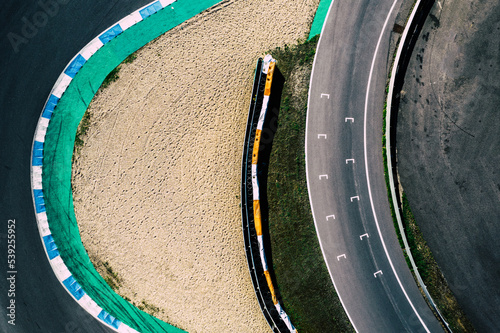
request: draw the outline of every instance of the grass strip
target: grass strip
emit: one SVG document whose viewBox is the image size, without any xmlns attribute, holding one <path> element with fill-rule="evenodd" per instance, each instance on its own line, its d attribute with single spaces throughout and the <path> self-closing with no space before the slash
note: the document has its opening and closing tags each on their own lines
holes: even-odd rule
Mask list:
<svg viewBox="0 0 500 333">
<path fill-rule="evenodd" d="M 447 321 L 454 333 L 476 332 L 472 325 L 461 308 L 449 287 L 446 280 L 440 270 L 418 226 L 411 210 L 409 202 L 403 191 L 402 200 L 402 217 L 406 232 L 408 242 L 413 256 L 421 276 L 431 296 L 444 317 Z"/>
<path fill-rule="evenodd" d="M 298 332 L 354 332 L 354 331 L 336 293 L 321 252 L 310 207 L 306 181 L 305 162 L 305 132 L 309 83 L 318 36 L 306 41 L 298 41 L 297 45 L 273 49 L 270 53 L 277 60 L 277 64 L 285 79 L 279 114 L 278 129 L 275 135 L 269 163 L 268 180 L 269 226 L 271 244 L 273 251 L 273 266 L 284 306 Z"/>
</svg>

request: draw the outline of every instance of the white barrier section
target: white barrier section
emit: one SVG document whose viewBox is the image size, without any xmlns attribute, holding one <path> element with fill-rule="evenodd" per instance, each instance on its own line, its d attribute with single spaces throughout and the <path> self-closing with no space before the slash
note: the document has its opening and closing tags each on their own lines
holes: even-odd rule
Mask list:
<svg viewBox="0 0 500 333">
<path fill-rule="evenodd" d="M 76 74 L 90 57 L 108 42 L 125 30 L 176 1 L 177 0 L 162 0 L 152 2 L 129 15 L 107 29 L 85 46 L 68 64 L 58 78 L 51 91 L 40 116 L 35 133 L 32 146 L 32 159 L 30 175 L 32 192 L 32 196 L 39 233 L 48 259 L 54 273 L 66 290 L 76 301 L 82 307 L 91 315 L 107 326 L 120 333 L 140 333 L 110 315 L 88 296 L 75 279 L 63 261 L 60 255 L 51 233 L 45 209 L 42 184 L 43 170 L 43 150 L 47 129 L 53 112 L 56 112 L 57 104 Z"/>
</svg>

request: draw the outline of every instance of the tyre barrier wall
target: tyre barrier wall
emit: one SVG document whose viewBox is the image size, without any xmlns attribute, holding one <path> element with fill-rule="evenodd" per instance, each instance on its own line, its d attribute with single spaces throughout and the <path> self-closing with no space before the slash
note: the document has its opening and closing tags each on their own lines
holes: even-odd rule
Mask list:
<svg viewBox="0 0 500 333">
<path fill-rule="evenodd" d="M 394 61 L 391 73 L 386 103 L 387 104 L 386 113 L 386 150 L 387 164 L 391 196 L 390 199 L 393 205 L 400 233 L 405 247 L 405 251 L 411 264 L 414 273 L 418 281 L 432 308 L 435 312 L 447 331 L 452 333 L 451 328 L 437 307 L 421 277 L 411 252 L 407 239 L 401 215 L 401 203 L 399 199 L 399 192 L 396 188 L 394 180 L 398 178 L 393 174 L 397 173 L 396 162 L 396 154 L 395 135 L 391 138 L 391 134 L 395 134 L 397 121 L 397 111 L 399 107 L 400 92 L 402 89 L 407 68 L 414 46 L 418 38 L 427 17 L 435 1 L 433 0 L 417 0 L 410 15 L 400 40 Z"/>
<path fill-rule="evenodd" d="M 247 260 L 255 292 L 263 313 L 274 332 L 297 332 L 280 303 L 276 294 L 271 275 L 269 270 L 264 246 L 259 182 L 258 178 L 260 141 L 268 106 L 276 61 L 268 54 L 264 59 L 258 59 L 255 76 L 245 138 L 242 166 L 242 186 L 241 190 L 243 230 Z"/>
<path fill-rule="evenodd" d="M 44 106 L 35 131 L 32 147 L 32 158 L 30 172 L 32 196 L 37 224 L 45 252 L 56 277 L 75 301 L 91 315 L 106 326 L 118 332 L 185 332 L 138 309 L 113 292 L 94 269 L 94 272 L 102 281 L 106 288 L 106 295 L 97 294 L 93 285 L 85 285 L 86 281 L 79 280 L 72 271 L 75 266 L 68 265 L 68 260 L 75 260 L 81 264 L 89 264 L 93 268 L 88 257 L 74 258 L 65 251 L 68 246 L 65 242 L 55 244 L 68 236 L 52 232 L 52 218 L 47 216 L 51 197 L 44 192 L 44 183 L 46 178 L 51 176 L 47 170 L 53 170 L 53 166 L 46 164 L 47 148 L 53 154 L 54 147 L 46 146 L 51 119 L 58 115 L 57 107 L 74 78 L 87 61 L 100 49 L 126 30 L 165 8 L 175 2 L 180 3 L 175 14 L 173 6 L 171 13 L 162 12 L 167 17 L 173 18 L 172 22 L 164 23 L 160 28 L 157 21 L 162 19 L 157 16 L 150 22 L 155 27 L 147 31 L 137 29 L 133 32 L 140 35 L 128 46 L 136 48 L 124 55 L 112 50 L 106 55 L 110 57 L 114 56 L 113 61 L 122 56 L 119 64 L 124 57 L 171 28 L 181 23 L 220 1 L 218 0 L 204 0 L 194 4 L 184 0 L 159 0 L 151 3 L 130 14 L 107 29 L 84 47 L 67 65 L 53 87 Z M 85 94 L 79 91 L 82 100 L 86 107 L 95 93 L 92 89 L 93 82 L 89 81 L 85 83 L 90 86 L 90 93 Z M 55 201 L 68 200 L 72 209 L 72 198 L 70 193 L 70 198 L 56 198 Z M 74 136 L 71 142 L 71 154 L 74 141 Z M 79 246 L 83 247 L 78 233 Z M 122 48 L 122 53 L 127 51 Z M 77 105 L 72 107 L 77 110 Z M 68 218 L 69 224 L 72 218 Z M 64 181 L 57 179 L 60 183 Z"/>
</svg>

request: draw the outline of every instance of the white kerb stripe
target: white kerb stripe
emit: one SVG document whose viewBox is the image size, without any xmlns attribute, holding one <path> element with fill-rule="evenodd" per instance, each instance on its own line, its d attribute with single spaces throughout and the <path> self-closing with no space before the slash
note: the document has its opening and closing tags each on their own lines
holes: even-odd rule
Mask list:
<svg viewBox="0 0 500 333">
<path fill-rule="evenodd" d="M 177 0 L 160 0 L 161 5 L 164 7 L 165 7 L 171 4 Z"/>
<path fill-rule="evenodd" d="M 69 277 L 71 276 L 71 274 L 67 267 L 64 263 L 60 255 L 50 260 L 54 273 L 61 282 L 65 280 Z"/>
<path fill-rule="evenodd" d="M 36 214 L 37 221 L 38 225 L 39 232 L 42 238 L 43 237 L 44 237 L 51 234 L 47 218 L 46 212 L 41 212 L 43 213 Z"/>
<path fill-rule="evenodd" d="M 139 332 L 132 328 L 122 323 L 122 325 L 120 325 L 117 331 L 120 333 L 139 333 Z"/>
<path fill-rule="evenodd" d="M 47 129 L 49 121 L 51 121 L 48 119 L 40 116 L 36 131 L 35 136 L 35 141 L 44 142 Z"/>
<path fill-rule="evenodd" d="M 42 187 L 42 167 L 40 166 L 32 166 L 32 179 L 33 185 L 31 186 L 35 189 L 41 189 Z"/>
<path fill-rule="evenodd" d="M 141 21 L 142 20 L 142 16 L 140 15 L 139 11 L 137 11 L 127 16 L 118 22 L 118 23 L 124 31 L 135 24 Z"/>
<path fill-rule="evenodd" d="M 81 55 L 87 60 L 99 49 L 104 45 L 100 39 L 98 38 L 94 38 L 91 42 L 86 45 L 80 52 Z"/>
<path fill-rule="evenodd" d="M 97 318 L 97 317 L 102 310 L 103 309 L 99 306 L 98 306 L 96 302 L 92 300 L 89 295 L 85 293 L 82 297 L 78 302 L 82 308 L 84 308 L 88 313 Z"/>
<path fill-rule="evenodd" d="M 61 74 L 56 83 L 52 92 L 52 94 L 59 98 L 61 98 L 62 95 L 72 80 L 72 78 L 66 74 L 64 73 L 62 74 Z"/>
</svg>

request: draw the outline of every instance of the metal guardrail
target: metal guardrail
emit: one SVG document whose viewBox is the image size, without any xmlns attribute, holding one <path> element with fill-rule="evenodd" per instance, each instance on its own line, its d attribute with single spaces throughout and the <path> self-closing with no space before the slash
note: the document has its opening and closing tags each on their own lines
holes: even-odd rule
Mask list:
<svg viewBox="0 0 500 333">
<path fill-rule="evenodd" d="M 273 332 L 280 333 L 288 333 L 290 332 L 278 313 L 273 303 L 270 291 L 264 274 L 264 270 L 261 263 L 256 232 L 254 228 L 252 178 L 251 172 L 252 164 L 252 152 L 255 139 L 255 133 L 262 103 L 266 76 L 262 72 L 263 61 L 260 57 L 257 62 L 251 101 L 247 123 L 242 160 L 241 187 L 242 232 L 243 230 L 245 251 L 250 273 L 256 296 L 262 311 Z"/>
</svg>

